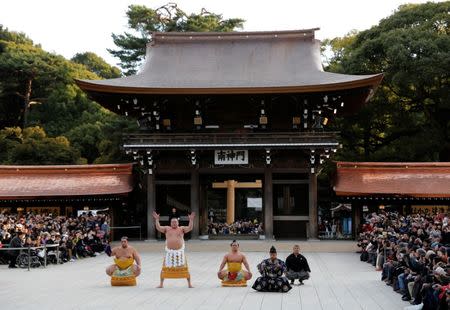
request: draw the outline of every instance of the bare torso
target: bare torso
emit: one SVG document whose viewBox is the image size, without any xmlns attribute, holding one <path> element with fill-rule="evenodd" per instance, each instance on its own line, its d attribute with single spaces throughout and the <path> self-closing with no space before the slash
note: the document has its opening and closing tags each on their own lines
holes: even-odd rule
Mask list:
<svg viewBox="0 0 450 310">
<path fill-rule="evenodd" d="M 234 252 L 229 252 L 231 253 L 226 254 L 226 261 L 229 262 L 235 262 L 242 263 L 243 261 L 244 255 L 239 252 L 233 253 Z"/>
<path fill-rule="evenodd" d="M 166 245 L 168 249 L 176 250 L 181 249 L 184 243 L 184 232 L 182 227 L 173 228 L 167 225 L 165 233 L 166 239 Z"/>
<path fill-rule="evenodd" d="M 236 252 L 230 251 L 229 253 L 225 255 L 219 268 L 219 270 L 218 275 L 219 279 L 224 280 L 226 277 L 229 270 L 225 269 L 226 270 L 222 269 L 226 266 L 227 263 L 237 263 L 241 264 L 239 269 L 244 275 L 245 280 L 247 280 L 251 279 L 252 275 L 250 271 L 250 268 L 246 258 L 245 255 L 238 251 Z M 227 266 L 232 270 L 236 270 L 235 267 Z M 242 269 L 242 264 L 244 265 L 246 270 Z M 236 271 L 230 271 L 234 273 Z"/>
<path fill-rule="evenodd" d="M 135 258 L 134 253 L 135 253 L 135 249 L 133 247 L 129 246 L 127 248 L 119 247 L 115 247 L 112 251 L 112 255 L 113 255 L 118 259 Z"/>
<path fill-rule="evenodd" d="M 133 247 L 129 246 L 125 247 L 120 246 L 112 249 L 112 251 L 111 256 L 115 256 L 115 258 L 119 260 L 123 260 L 133 258 L 136 264 L 132 264 L 133 271 L 135 276 L 139 276 L 141 271 L 141 260 L 139 255 L 135 249 Z M 106 273 L 111 276 L 112 276 L 115 271 L 117 268 L 121 268 L 118 263 L 117 266 L 114 262 L 114 264 L 110 266 L 106 269 Z"/>
</svg>

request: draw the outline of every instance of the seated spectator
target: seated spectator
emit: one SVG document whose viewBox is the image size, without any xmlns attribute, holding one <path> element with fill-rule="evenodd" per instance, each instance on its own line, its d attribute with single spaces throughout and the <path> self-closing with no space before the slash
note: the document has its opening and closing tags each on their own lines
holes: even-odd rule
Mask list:
<svg viewBox="0 0 450 310">
<path fill-rule="evenodd" d="M 447 305 L 450 301 L 450 270 L 449 257 L 450 249 L 447 242 L 449 237 L 448 218 L 447 214 L 439 214 L 425 213 L 402 216 L 395 212 L 384 212 L 378 213 L 373 213 L 366 216 L 362 231 L 358 240 L 358 245 L 361 249 L 361 260 L 373 264 L 377 270 L 382 270 L 381 279 L 402 295 L 402 299 L 416 305 L 421 305 L 423 309 L 447 309 Z"/>
<path fill-rule="evenodd" d="M 238 220 L 231 224 L 223 223 L 210 222 L 208 225 L 208 234 L 217 235 L 217 234 L 224 235 L 248 234 L 259 235 L 264 233 L 262 228 L 262 224 L 258 223 L 257 219 L 252 220 L 254 221 L 248 220 Z"/>
<path fill-rule="evenodd" d="M 92 256 L 103 251 L 108 241 L 109 229 L 109 219 L 107 215 L 93 215 L 92 213 L 84 214 L 78 217 L 57 216 L 50 214 L 34 214 L 30 212 L 20 216 L 16 214 L 0 214 L 0 243 L 3 245 L 9 245 L 16 234 L 21 232 L 24 236 L 22 242 L 23 246 L 37 247 L 45 245 L 59 245 L 59 259 L 52 259 L 49 261 L 61 261 L 59 262 L 73 261 L 73 258 Z M 56 251 L 49 247 L 47 250 L 47 256 L 51 256 L 55 255 Z M 1 259 L 5 256 L 5 251 L 0 251 Z M 41 256 L 45 256 L 45 251 L 41 250 Z M 12 262 L 12 258 L 8 261 Z"/>
</svg>

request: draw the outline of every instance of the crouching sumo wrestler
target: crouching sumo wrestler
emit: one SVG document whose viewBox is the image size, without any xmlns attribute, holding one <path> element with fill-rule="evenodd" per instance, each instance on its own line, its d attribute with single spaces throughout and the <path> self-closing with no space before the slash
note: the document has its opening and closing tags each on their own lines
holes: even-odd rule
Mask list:
<svg viewBox="0 0 450 310">
<path fill-rule="evenodd" d="M 128 237 L 121 237 L 121 246 L 116 247 L 112 249 L 111 256 L 114 256 L 114 264 L 110 266 L 106 269 L 106 273 L 111 277 L 111 286 L 136 286 L 136 278 L 141 272 L 141 259 L 139 255 L 136 250 L 132 247 L 128 245 Z"/>
</svg>

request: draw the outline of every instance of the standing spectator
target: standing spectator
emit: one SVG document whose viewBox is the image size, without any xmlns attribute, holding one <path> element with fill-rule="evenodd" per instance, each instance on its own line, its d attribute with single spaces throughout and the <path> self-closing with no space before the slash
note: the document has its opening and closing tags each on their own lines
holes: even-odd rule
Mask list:
<svg viewBox="0 0 450 310">
<path fill-rule="evenodd" d="M 104 218 L 100 227 L 100 229 L 103 233 L 103 240 L 109 240 L 110 230 L 108 223 L 108 219 L 106 218 Z"/>
<path fill-rule="evenodd" d="M 21 248 L 24 242 L 25 235 L 23 231 L 18 231 L 15 237 L 12 238 L 10 243 L 10 247 L 13 248 Z M 9 268 L 17 268 L 16 265 L 16 260 L 20 253 L 20 250 L 10 250 L 9 253 L 10 259 Z"/>
</svg>

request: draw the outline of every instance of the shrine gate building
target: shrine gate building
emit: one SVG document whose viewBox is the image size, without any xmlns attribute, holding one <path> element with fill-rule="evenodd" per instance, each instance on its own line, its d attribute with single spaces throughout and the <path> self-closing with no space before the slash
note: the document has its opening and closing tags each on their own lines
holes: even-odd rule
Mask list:
<svg viewBox="0 0 450 310">
<path fill-rule="evenodd" d="M 212 221 L 231 223 L 241 219 L 262 223 L 266 238 L 317 238 L 317 172 L 322 162 L 339 149 L 338 133 L 326 130 L 327 125 L 333 122 L 335 116 L 353 113 L 371 97 L 382 78 L 382 74 L 358 76 L 325 72 L 322 67 L 319 41 L 315 39 L 315 29 L 289 31 L 209 33 L 153 33 L 147 48 L 146 60 L 138 74 L 115 79 L 99 80 L 78 80 L 77 84 L 94 100 L 111 111 L 137 120 L 141 130 L 124 136 L 123 151 L 132 156 L 145 174 L 144 188 L 146 192 L 147 230 L 148 238 L 155 238 L 156 234 L 151 212 L 155 210 L 166 216 L 174 206 L 182 213 L 194 211 L 198 214 L 191 237 L 197 238 L 208 233 L 208 223 Z"/>
</svg>

